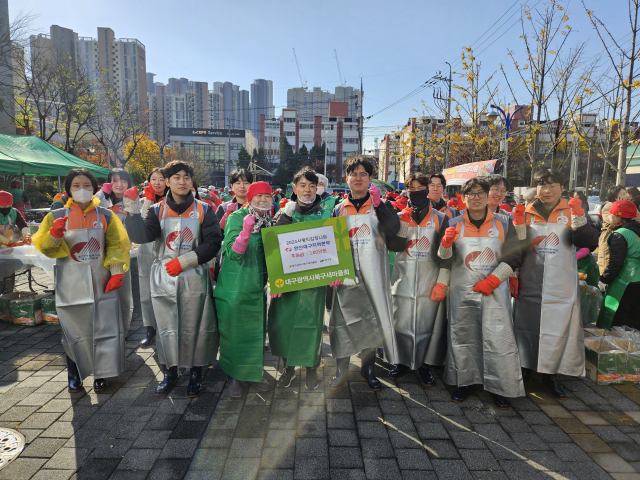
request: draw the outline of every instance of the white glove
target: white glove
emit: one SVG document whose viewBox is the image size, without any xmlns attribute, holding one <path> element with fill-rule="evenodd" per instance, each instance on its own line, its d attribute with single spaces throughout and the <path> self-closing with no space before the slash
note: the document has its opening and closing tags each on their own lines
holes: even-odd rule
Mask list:
<svg viewBox="0 0 640 480">
<path fill-rule="evenodd" d="M 296 203 L 295 201 L 289 201 L 285 206 L 284 210 L 284 214 L 290 217 L 291 217 L 294 211 L 295 211 Z"/>
<path fill-rule="evenodd" d="M 604 282 L 599 281 L 598 285 L 599 289 L 603 292 L 605 292 L 607 287 L 607 284 L 602 283 Z"/>
</svg>

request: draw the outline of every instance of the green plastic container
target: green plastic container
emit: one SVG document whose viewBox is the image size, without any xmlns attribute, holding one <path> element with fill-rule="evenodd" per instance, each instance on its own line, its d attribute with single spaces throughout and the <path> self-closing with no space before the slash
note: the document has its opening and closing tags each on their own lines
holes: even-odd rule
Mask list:
<svg viewBox="0 0 640 480">
<path fill-rule="evenodd" d="M 11 301 L 10 306 L 14 325 L 34 326 L 43 322 L 41 300 L 49 294 L 40 294 L 25 298 L 21 298 Z"/>
</svg>

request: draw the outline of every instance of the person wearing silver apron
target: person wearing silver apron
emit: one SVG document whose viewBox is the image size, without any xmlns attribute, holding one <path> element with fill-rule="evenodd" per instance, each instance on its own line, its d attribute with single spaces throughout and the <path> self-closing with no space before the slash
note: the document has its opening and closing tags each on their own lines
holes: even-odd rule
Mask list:
<svg viewBox="0 0 640 480">
<path fill-rule="evenodd" d="M 374 373 L 375 349 L 382 344 L 388 361 L 397 364 L 398 351 L 393 324 L 389 263 L 386 236 L 395 235 L 399 229 L 399 219 L 390 203 L 381 201 L 379 188 L 373 184 L 367 189 L 373 173 L 373 166 L 367 158 L 354 157 L 346 164 L 347 182 L 351 190 L 349 198 L 335 208 L 333 216 L 346 216 L 350 239 L 357 283 L 352 285 L 345 284 L 335 287 L 329 329 L 332 353 L 337 362 L 337 373 L 328 384 L 330 389 L 339 389 L 348 377 L 349 357 L 361 351 L 361 376 L 371 390 L 378 391 L 383 387 Z"/>
<path fill-rule="evenodd" d="M 151 267 L 155 258 L 155 247 L 154 242 L 151 242 L 139 245 L 137 255 L 139 283 L 139 298 L 143 323 L 146 328 L 146 332 L 144 337 L 140 342 L 140 347 L 148 347 L 154 342 L 156 335 L 156 320 L 153 308 L 151 295 L 150 282 Z M 157 166 L 149 174 L 147 180 L 148 184 L 145 188 L 142 195 L 142 207 L 141 214 L 143 219 L 146 218 L 148 212 L 152 205 L 160 202 L 165 196 L 168 189 L 162 170 Z"/>
<path fill-rule="evenodd" d="M 429 175 L 428 186 L 428 196 L 433 207 L 438 211 L 446 215 L 450 219 L 455 217 L 459 214 L 457 210 L 447 205 L 447 201 L 443 197 L 446 186 L 446 180 L 443 174 L 439 173 Z"/>
<path fill-rule="evenodd" d="M 151 292 L 153 308 L 157 323 L 157 335 L 156 340 L 158 357 L 165 376 L 156 388 L 155 395 L 160 396 L 167 394 L 178 380 L 178 368 L 190 368 L 190 379 L 187 391 L 188 398 L 197 397 L 201 393 L 202 367 L 209 365 L 215 360 L 219 341 L 216 318 L 213 304 L 211 279 L 207 262 L 213 258 L 220 247 L 222 237 L 215 212 L 208 204 L 195 200 L 191 191 L 193 168 L 184 162 L 171 162 L 163 169 L 170 191 L 164 200 L 149 210 L 145 220 L 140 215 L 141 209 L 137 189 L 133 187 L 125 192 L 125 208 L 128 213 L 126 228 L 133 242 L 144 244 L 155 240 L 155 258 L 151 270 Z"/>
<path fill-rule="evenodd" d="M 519 265 L 521 257 L 520 247 L 514 227 L 510 225 L 507 217 L 493 213 L 486 205 L 490 187 L 486 180 L 476 177 L 461 186 L 467 208 L 463 215 L 450 220 L 439 250 L 439 256 L 444 259 L 451 258 L 451 283 L 448 294 L 448 344 L 444 382 L 457 387 L 452 393 L 452 401 L 459 403 L 466 399 L 469 385 L 483 384 L 485 390 L 493 394 L 494 402 L 499 409 L 508 409 L 509 405 L 505 397 L 519 397 L 525 394 L 517 346 L 512 324 L 511 301 L 508 279 Z"/>
<path fill-rule="evenodd" d="M 595 249 L 598 242 L 598 233 L 584 215 L 580 199 L 574 197 L 568 202 L 560 197 L 564 183 L 564 177 L 559 171 L 543 170 L 534 174 L 534 182 L 537 186 L 537 200 L 527 206 L 524 212 L 515 213 L 514 220 L 522 248 L 522 266 L 520 270 L 518 296 L 514 303 L 514 325 L 519 348 L 522 366 L 525 370 L 525 381 L 533 370 L 542 374 L 543 383 L 557 399 L 567 399 L 566 394 L 557 386 L 556 373 L 573 376 L 583 375 L 585 362 L 581 316 L 576 249 L 583 248 Z"/>
<path fill-rule="evenodd" d="M 448 219 L 446 215 L 435 210 L 428 197 L 428 176 L 420 173 L 414 173 L 407 177 L 405 181 L 411 206 L 403 209 L 400 218 L 400 230 L 397 235 L 388 238 L 387 243 L 389 250 L 397 253 L 391 279 L 391 289 L 393 304 L 393 318 L 399 354 L 398 363 L 388 374 L 389 378 L 396 380 L 411 370 L 418 369 L 422 382 L 427 386 L 435 386 L 435 379 L 428 365 L 443 365 L 445 358 L 447 333 L 445 303 L 435 302 L 430 298 L 436 283 L 448 283 L 449 269 L 440 269 L 441 260 L 437 255 L 440 238 L 448 226 Z"/>
<path fill-rule="evenodd" d="M 122 316 L 119 294 L 124 272 L 128 269 L 130 244 L 126 232 L 119 219 L 111 211 L 99 207 L 99 199 L 92 195 L 98 190 L 96 179 L 89 171 L 82 169 L 70 170 L 65 180 L 65 189 L 70 199 L 64 208 L 53 211 L 46 216 L 32 241 L 37 250 L 50 258 L 56 258 L 55 277 L 56 306 L 62 332 L 62 343 L 66 351 L 70 392 L 79 392 L 82 388 L 82 379 L 94 375 L 94 391 L 98 392 L 108 387 L 105 378 L 119 376 L 125 369 L 125 336 L 128 328 Z"/>
</svg>

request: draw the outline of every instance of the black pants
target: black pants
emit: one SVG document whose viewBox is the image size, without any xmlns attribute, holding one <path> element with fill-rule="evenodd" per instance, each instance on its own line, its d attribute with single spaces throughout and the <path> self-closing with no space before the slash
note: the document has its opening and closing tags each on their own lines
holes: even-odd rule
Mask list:
<svg viewBox="0 0 640 480">
<path fill-rule="evenodd" d="M 615 314 L 612 322 L 612 326 L 620 326 L 625 325 L 633 328 L 640 329 L 640 282 L 635 282 L 628 285 L 620 302 L 618 309 Z"/>
</svg>

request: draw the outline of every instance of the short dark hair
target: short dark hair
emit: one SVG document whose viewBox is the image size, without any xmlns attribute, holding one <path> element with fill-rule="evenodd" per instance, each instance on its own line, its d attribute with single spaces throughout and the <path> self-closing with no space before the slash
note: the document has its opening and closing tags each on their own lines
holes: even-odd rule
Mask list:
<svg viewBox="0 0 640 480">
<path fill-rule="evenodd" d="M 629 194 L 632 199 L 638 197 L 640 197 L 640 190 L 635 186 L 631 186 L 626 188 L 627 193 Z"/>
<path fill-rule="evenodd" d="M 298 171 L 294 176 L 293 180 L 293 184 L 296 185 L 303 177 L 310 182 L 317 185 L 319 180 L 315 171 L 309 167 L 304 167 Z"/>
<path fill-rule="evenodd" d="M 253 174 L 248 170 L 243 168 L 239 168 L 230 173 L 229 178 L 229 184 L 231 185 L 243 179 L 250 183 L 254 182 Z"/>
<path fill-rule="evenodd" d="M 466 182 L 466 183 L 462 185 L 461 190 L 461 194 L 464 196 L 470 193 L 473 188 L 477 186 L 481 187 L 483 191 L 484 191 L 488 194 L 490 190 L 490 184 L 485 178 L 481 177 L 474 177 Z"/>
<path fill-rule="evenodd" d="M 618 193 L 622 190 L 626 191 L 625 187 L 620 185 L 615 185 L 608 188 L 607 193 L 607 201 L 610 202 L 615 202 L 617 199 Z"/>
<path fill-rule="evenodd" d="M 182 171 L 183 171 L 187 174 L 192 178 L 194 177 L 194 171 L 192 165 L 188 163 L 180 161 L 174 161 L 169 163 L 164 167 L 163 172 L 166 179 L 168 179 L 172 176 Z"/>
<path fill-rule="evenodd" d="M 197 181 L 192 181 L 192 186 L 196 192 L 193 194 L 195 199 L 201 200 L 201 198 L 198 191 L 198 184 L 195 182 Z"/>
<path fill-rule="evenodd" d="M 498 186 L 502 183 L 503 183 L 508 192 L 510 189 L 511 191 L 511 187 L 509 182 L 507 178 L 501 175 L 496 174 L 492 174 L 484 177 L 489 183 L 490 187 L 497 186 Z"/>
<path fill-rule="evenodd" d="M 150 182 L 151 176 L 155 173 L 160 173 L 163 177 L 165 176 L 162 168 L 160 167 L 156 167 L 151 170 L 147 177 L 147 181 Z"/>
<path fill-rule="evenodd" d="M 440 173 L 435 173 L 437 174 L 433 174 L 429 175 L 428 182 L 428 184 L 432 183 L 432 179 L 435 178 L 439 178 L 441 181 L 443 188 L 446 187 L 446 180 L 444 175 Z"/>
<path fill-rule="evenodd" d="M 346 173 L 347 175 L 357 169 L 359 165 L 362 165 L 364 169 L 365 169 L 369 176 L 373 176 L 374 168 L 369 158 L 365 157 L 357 156 L 348 160 L 346 166 Z"/>
<path fill-rule="evenodd" d="M 110 183 L 114 181 L 114 177 L 116 177 L 127 182 L 127 188 L 131 188 L 133 185 L 133 181 L 131 175 L 127 171 L 122 168 L 113 168 L 109 173 L 107 177 L 107 183 Z M 116 196 L 113 191 L 110 193 L 104 196 L 109 199 L 112 203 L 116 203 Z"/>
<path fill-rule="evenodd" d="M 70 170 L 65 178 L 65 192 L 68 198 L 72 197 L 70 189 L 72 182 L 75 177 L 83 175 L 90 179 L 93 187 L 93 194 L 95 195 L 98 191 L 98 184 L 96 179 L 92 173 L 89 170 L 82 168 Z"/>
<path fill-rule="evenodd" d="M 413 173 L 406 177 L 405 182 L 405 187 L 409 188 L 413 182 L 413 181 L 417 181 L 422 185 L 426 187 L 428 187 L 429 180 L 429 176 L 419 172 L 415 172 L 417 173 Z"/>
<path fill-rule="evenodd" d="M 556 170 L 548 169 L 537 171 L 533 176 L 533 181 L 534 185 L 539 186 L 549 184 L 557 183 L 564 187 L 564 175 L 560 172 Z"/>
</svg>

